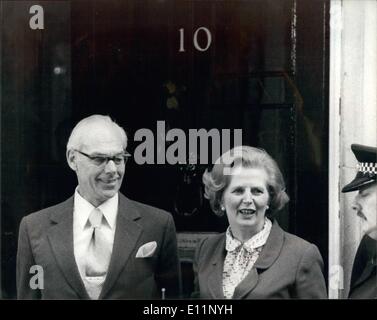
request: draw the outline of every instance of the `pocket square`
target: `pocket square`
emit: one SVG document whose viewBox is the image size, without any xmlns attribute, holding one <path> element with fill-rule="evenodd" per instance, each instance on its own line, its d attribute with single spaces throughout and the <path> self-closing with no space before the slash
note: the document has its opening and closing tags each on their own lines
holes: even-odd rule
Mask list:
<svg viewBox="0 0 377 320">
<path fill-rule="evenodd" d="M 136 254 L 136 258 L 142 258 L 151 257 L 154 253 L 157 247 L 157 245 L 156 241 L 151 241 L 153 242 L 149 242 L 141 246 L 138 250 Z"/>
</svg>

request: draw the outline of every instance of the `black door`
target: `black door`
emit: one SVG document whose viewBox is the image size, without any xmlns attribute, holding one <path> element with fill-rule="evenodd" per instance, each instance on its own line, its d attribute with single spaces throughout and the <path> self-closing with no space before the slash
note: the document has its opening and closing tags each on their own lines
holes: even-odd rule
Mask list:
<svg viewBox="0 0 377 320">
<path fill-rule="evenodd" d="M 30 30 L 29 2 L 1 2 L 1 88 L 1 266 L 3 297 L 15 298 L 15 260 L 19 222 L 23 216 L 41 208 L 60 202 L 73 194 L 77 181 L 65 162 L 65 145 L 72 126 L 83 117 L 94 113 L 109 114 L 128 131 L 131 154 L 138 145 L 133 136 L 141 128 L 149 129 L 157 136 L 157 121 L 163 121 L 166 129 L 179 128 L 188 134 L 190 129 L 242 129 L 243 143 L 264 148 L 277 160 L 286 180 L 290 203 L 277 217 L 283 228 L 316 244 L 327 263 L 328 227 L 327 191 L 328 179 L 328 1 L 281 0 L 219 1 L 124 1 L 118 0 L 96 1 L 81 0 L 69 2 L 48 2 L 44 3 L 44 30 Z M 173 214 L 178 232 L 220 232 L 225 230 L 228 221 L 214 216 L 202 194 L 201 175 L 209 165 L 167 164 L 139 164 L 132 160 L 128 165 L 122 192 L 136 200 L 168 210 Z M 189 266 L 184 265 L 183 276 L 186 293 L 190 291 L 192 276 Z"/>
</svg>

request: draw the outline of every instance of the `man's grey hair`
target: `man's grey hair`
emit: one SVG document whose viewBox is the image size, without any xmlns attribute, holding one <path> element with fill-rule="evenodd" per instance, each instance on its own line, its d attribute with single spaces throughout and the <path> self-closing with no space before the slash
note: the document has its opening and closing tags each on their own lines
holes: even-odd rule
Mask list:
<svg viewBox="0 0 377 320">
<path fill-rule="evenodd" d="M 127 136 L 124 129 L 120 126 L 108 116 L 102 115 L 93 115 L 83 119 L 76 124 L 72 131 L 68 140 L 67 147 L 67 151 L 75 149 L 80 149 L 83 142 L 83 138 L 84 134 L 90 132 L 90 126 L 101 124 L 99 125 L 109 126 L 117 129 L 122 137 L 122 144 L 125 151 L 127 144 Z"/>
</svg>

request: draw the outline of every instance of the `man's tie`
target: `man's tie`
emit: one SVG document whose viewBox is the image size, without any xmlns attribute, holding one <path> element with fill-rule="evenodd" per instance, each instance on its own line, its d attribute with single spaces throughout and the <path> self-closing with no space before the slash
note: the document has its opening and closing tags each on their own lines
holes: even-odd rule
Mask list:
<svg viewBox="0 0 377 320">
<path fill-rule="evenodd" d="M 111 248 L 109 243 L 106 239 L 101 228 L 102 227 L 103 215 L 101 211 L 96 207 L 91 213 L 89 217 L 89 222 L 93 230 L 91 240 L 89 244 L 85 268 L 85 282 L 86 288 L 91 299 L 98 299 L 102 289 L 106 276 L 111 256 Z"/>
</svg>

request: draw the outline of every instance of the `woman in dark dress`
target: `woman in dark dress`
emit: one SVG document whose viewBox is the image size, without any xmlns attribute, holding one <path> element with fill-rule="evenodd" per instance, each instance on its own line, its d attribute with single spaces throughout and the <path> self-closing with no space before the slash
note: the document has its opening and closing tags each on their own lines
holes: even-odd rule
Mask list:
<svg viewBox="0 0 377 320">
<path fill-rule="evenodd" d="M 223 154 L 216 162 L 210 172 L 206 171 L 203 176 L 206 197 L 210 202 L 212 210 L 219 215 L 226 214 L 230 225 L 225 233 L 214 235 L 203 240 L 198 246 L 194 263 L 195 283 L 195 297 L 207 299 L 252 299 L 327 298 L 326 288 L 323 272 L 323 260 L 316 246 L 294 235 L 284 231 L 273 217 L 274 213 L 283 208 L 289 199 L 285 191 L 284 179 L 276 163 L 264 150 L 246 146 L 240 146 Z"/>
</svg>

